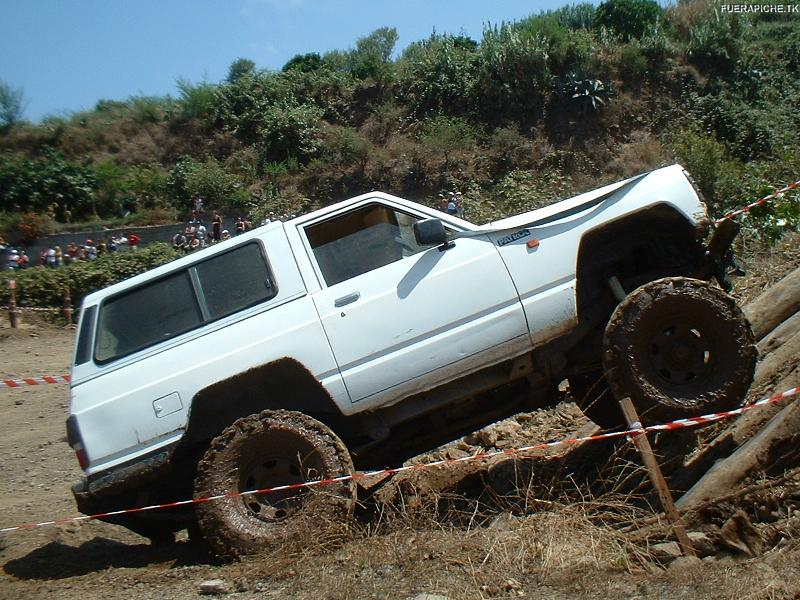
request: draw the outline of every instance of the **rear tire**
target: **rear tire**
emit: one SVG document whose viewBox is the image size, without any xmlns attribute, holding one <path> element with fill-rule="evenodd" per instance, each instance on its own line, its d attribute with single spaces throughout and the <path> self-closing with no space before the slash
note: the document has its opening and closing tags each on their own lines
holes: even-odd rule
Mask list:
<svg viewBox="0 0 800 600">
<path fill-rule="evenodd" d="M 643 419 L 649 422 L 661 422 L 733 408 L 742 402 L 753 379 L 757 356 L 754 338 L 749 323 L 733 299 L 721 290 L 703 281 L 680 277 L 658 279 L 637 288 L 617 306 L 605 330 L 602 359 L 606 379 L 616 399 L 630 397 Z"/>
<path fill-rule="evenodd" d="M 324 522 L 345 518 L 353 511 L 355 486 L 352 480 L 322 486 L 279 491 L 261 494 L 237 495 L 243 492 L 342 476 L 353 472 L 352 460 L 345 445 L 327 426 L 301 413 L 286 411 L 265 411 L 259 414 L 240 418 L 214 439 L 198 466 L 194 492 L 195 499 L 230 494 L 234 496 L 201 503 L 196 506 L 198 525 L 211 546 L 220 556 L 230 559 L 267 549 L 310 534 Z"/>
</svg>

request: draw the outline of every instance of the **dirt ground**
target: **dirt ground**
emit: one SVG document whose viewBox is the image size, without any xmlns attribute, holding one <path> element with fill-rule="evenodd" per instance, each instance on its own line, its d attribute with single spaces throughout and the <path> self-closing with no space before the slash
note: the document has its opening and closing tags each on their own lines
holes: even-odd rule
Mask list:
<svg viewBox="0 0 800 600">
<path fill-rule="evenodd" d="M 448 514 L 442 515 L 441 495 L 414 495 L 414 501 L 341 527 L 323 525 L 295 546 L 225 565 L 181 536 L 175 545 L 157 547 L 122 527 L 91 521 L 0 534 L 0 598 L 56 597 L 71 600 L 91 598 L 196 598 L 204 581 L 221 580 L 212 589 L 235 598 L 393 598 L 423 600 L 450 598 L 800 598 L 800 519 L 793 498 L 800 504 L 800 484 L 797 477 L 788 479 L 774 497 L 778 505 L 768 524 L 755 526 L 769 532 L 757 557 L 716 548 L 703 560 L 660 561 L 650 545 L 670 537 L 664 526 L 646 537 L 625 532 L 625 526 L 654 514 L 620 500 L 577 495 L 569 502 L 535 500 L 520 492 L 514 505 L 494 502 L 491 510 L 467 497 L 448 505 Z M 66 443 L 64 425 L 68 410 L 67 385 L 43 385 L 0 390 L 4 434 L 0 439 L 0 528 L 77 516 L 69 488 L 82 475 L 73 453 Z M 0 322 L 0 379 L 68 373 L 75 331 L 27 319 L 24 329 L 12 330 Z M 508 420 L 430 455 L 459 457 L 481 448 L 496 448 L 561 438 L 587 431 L 591 425 L 571 403 Z M 741 287 L 744 296 L 762 284 L 755 279 Z M 424 479 L 410 479 L 409 488 L 428 485 Z M 439 487 L 451 475 L 440 473 L 434 476 Z M 764 277 L 763 268 L 752 277 Z"/>
</svg>

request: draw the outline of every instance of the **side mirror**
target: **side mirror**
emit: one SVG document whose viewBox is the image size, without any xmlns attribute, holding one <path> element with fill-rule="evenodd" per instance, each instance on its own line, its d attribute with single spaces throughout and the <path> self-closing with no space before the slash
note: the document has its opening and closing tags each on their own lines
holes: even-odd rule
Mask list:
<svg viewBox="0 0 800 600">
<path fill-rule="evenodd" d="M 441 220 L 434 218 L 417 221 L 413 224 L 413 229 L 416 242 L 420 245 L 442 245 L 447 243 L 446 231 Z"/>
</svg>

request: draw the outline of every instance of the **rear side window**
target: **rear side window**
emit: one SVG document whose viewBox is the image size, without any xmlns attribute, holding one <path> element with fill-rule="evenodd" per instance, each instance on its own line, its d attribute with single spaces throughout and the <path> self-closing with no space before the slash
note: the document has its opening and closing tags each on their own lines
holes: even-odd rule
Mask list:
<svg viewBox="0 0 800 600">
<path fill-rule="evenodd" d="M 259 243 L 251 242 L 162 278 L 104 301 L 100 310 L 94 356 L 97 363 L 105 363 L 190 331 L 211 322 L 273 298 L 278 291 Z"/>
</svg>

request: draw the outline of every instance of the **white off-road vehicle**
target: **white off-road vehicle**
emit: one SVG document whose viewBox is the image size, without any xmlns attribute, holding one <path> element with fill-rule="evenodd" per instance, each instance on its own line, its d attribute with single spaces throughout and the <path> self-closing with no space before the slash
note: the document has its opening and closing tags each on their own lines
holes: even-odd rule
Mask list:
<svg viewBox="0 0 800 600">
<path fill-rule="evenodd" d="M 87 296 L 82 305 L 72 376 L 68 439 L 87 475 L 73 489 L 80 511 L 90 513 L 232 493 L 233 497 L 176 508 L 107 518 L 157 540 L 195 524 L 219 554 L 230 556 L 251 552 L 305 530 L 307 520 L 348 510 L 356 493 L 351 481 L 318 489 L 237 496 L 238 492 L 343 475 L 354 470 L 392 464 L 512 414 L 559 401 L 558 384 L 568 379 L 574 397 L 590 418 L 607 427 L 621 423 L 616 398 L 630 396 L 645 419 L 659 421 L 730 407 L 742 400 L 752 380 L 756 356 L 750 325 L 724 290 L 707 282 L 713 277 L 725 284 L 725 257 L 736 231 L 732 224 L 710 233 L 706 208 L 685 171 L 676 164 L 531 212 L 482 226 L 388 194 L 369 193 L 285 222 L 272 223 Z"/>
</svg>

